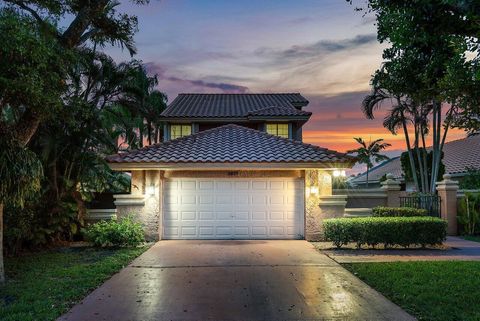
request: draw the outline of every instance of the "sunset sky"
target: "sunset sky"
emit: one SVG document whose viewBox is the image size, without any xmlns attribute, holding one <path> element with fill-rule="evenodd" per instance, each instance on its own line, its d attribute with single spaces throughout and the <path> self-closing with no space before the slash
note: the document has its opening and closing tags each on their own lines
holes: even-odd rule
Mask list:
<svg viewBox="0 0 480 321">
<path fill-rule="evenodd" d="M 139 54 L 135 58 L 144 61 L 150 73 L 159 75 L 159 90 L 166 92 L 171 102 L 180 92 L 222 93 L 265 92 L 301 92 L 310 102 L 306 109 L 313 112 L 312 118 L 305 126 L 303 141 L 341 151 L 356 147 L 353 137 L 362 137 L 367 140 L 383 138 L 394 146 L 390 150 L 399 150 L 403 148 L 403 137 L 390 135 L 381 125 L 383 112 L 379 113 L 376 120 L 366 120 L 360 110 L 361 101 L 369 89 L 370 76 L 380 65 L 383 46 L 377 42 L 373 16 L 363 16 L 344 0 L 261 0 L 224 1 L 190 0 L 152 0 L 148 6 L 136 6 L 125 3 L 122 8 L 139 17 L 139 30 L 136 39 Z M 130 59 L 127 54 L 118 50 L 108 50 L 118 60 Z M 456 132 L 449 136 L 449 140 L 464 137 L 463 133 Z"/>
</svg>

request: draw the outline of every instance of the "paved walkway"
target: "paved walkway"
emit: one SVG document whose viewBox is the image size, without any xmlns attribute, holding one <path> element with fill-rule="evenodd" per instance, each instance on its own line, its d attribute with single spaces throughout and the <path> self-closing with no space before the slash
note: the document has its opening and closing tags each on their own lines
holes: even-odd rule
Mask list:
<svg viewBox="0 0 480 321">
<path fill-rule="evenodd" d="M 358 279 L 335 262 L 315 249 L 310 243 L 303 241 L 161 241 L 155 245 L 92 293 L 59 320 L 117 320 L 262 320 L 415 320 L 411 316 Z"/>
<path fill-rule="evenodd" d="M 410 261 L 445 261 L 449 260 L 468 261 L 475 261 L 480 260 L 480 242 L 468 241 L 458 237 L 448 237 L 445 243 L 446 249 L 426 249 L 428 250 L 415 249 L 411 250 L 407 249 L 385 250 L 381 249 L 375 250 L 364 249 L 360 250 L 341 249 L 337 250 L 319 250 L 339 263 L 383 262 Z M 318 244 L 321 249 L 326 244 Z M 330 248 L 331 243 L 327 244 Z"/>
</svg>

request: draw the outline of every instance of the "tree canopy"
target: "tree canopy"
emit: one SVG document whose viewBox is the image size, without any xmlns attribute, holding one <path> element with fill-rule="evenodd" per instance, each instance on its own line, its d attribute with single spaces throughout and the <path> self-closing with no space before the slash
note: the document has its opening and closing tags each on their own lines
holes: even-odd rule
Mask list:
<svg viewBox="0 0 480 321">
<path fill-rule="evenodd" d="M 404 1 L 368 0 L 363 10 L 376 16 L 378 41 L 388 44 L 382 55 L 384 60 L 381 66 L 374 74 L 371 81 L 372 93 L 365 98 L 362 106 L 367 118 L 374 118 L 375 110 L 385 103 L 391 106 L 384 120 L 384 126 L 395 135 L 400 129 L 405 136 L 410 165 L 417 190 L 425 192 L 435 192 L 435 184 L 439 177 L 441 155 L 449 129 L 455 127 L 461 128 L 472 132 L 478 130 L 480 123 L 480 114 L 479 23 L 479 7 L 476 1 L 422 0 Z M 427 139 L 431 139 L 432 145 L 431 165 L 427 164 L 429 160 L 425 151 Z M 427 173 L 431 167 L 431 174 Z"/>
</svg>

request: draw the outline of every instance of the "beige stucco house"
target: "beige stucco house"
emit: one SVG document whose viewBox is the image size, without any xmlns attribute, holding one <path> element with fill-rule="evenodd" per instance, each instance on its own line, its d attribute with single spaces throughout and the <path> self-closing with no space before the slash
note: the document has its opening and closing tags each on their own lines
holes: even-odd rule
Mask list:
<svg viewBox="0 0 480 321">
<path fill-rule="evenodd" d="M 344 196 L 332 196 L 332 175 L 334 171 L 342 171 L 353 166 L 354 159 L 344 154 L 302 142 L 302 127 L 312 114 L 302 109 L 308 105 L 308 101 L 299 94 L 180 94 L 161 115 L 165 125 L 163 142 L 137 150 L 110 156 L 106 159 L 114 170 L 130 172 L 132 180 L 131 194 L 115 196 L 118 217 L 133 214 L 142 222 L 148 239 L 302 239 L 315 240 L 321 237 L 321 221 L 323 217 L 342 216 L 346 202 Z"/>
</svg>

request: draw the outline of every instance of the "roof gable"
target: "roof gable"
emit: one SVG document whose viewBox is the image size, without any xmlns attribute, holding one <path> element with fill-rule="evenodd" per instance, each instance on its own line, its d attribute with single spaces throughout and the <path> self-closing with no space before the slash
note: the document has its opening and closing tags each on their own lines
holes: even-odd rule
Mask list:
<svg viewBox="0 0 480 321">
<path fill-rule="evenodd" d="M 203 94 L 189 93 L 187 94 L 179 94 L 165 110 L 161 115 L 163 118 L 236 118 L 248 117 L 250 113 L 268 108 L 272 108 L 267 116 L 310 116 L 311 113 L 300 111 L 301 107 L 305 106 L 309 103 L 304 97 L 297 93 L 247 94 Z M 277 110 L 281 114 L 274 114 Z M 292 112 L 288 113 L 289 109 Z"/>
<path fill-rule="evenodd" d="M 338 152 L 293 140 L 283 138 L 234 124 L 230 124 L 151 146 L 126 153 L 108 156 L 107 161 L 111 163 L 234 163 L 313 163 L 344 164 L 345 167 L 353 165 L 354 158 Z"/>
</svg>

